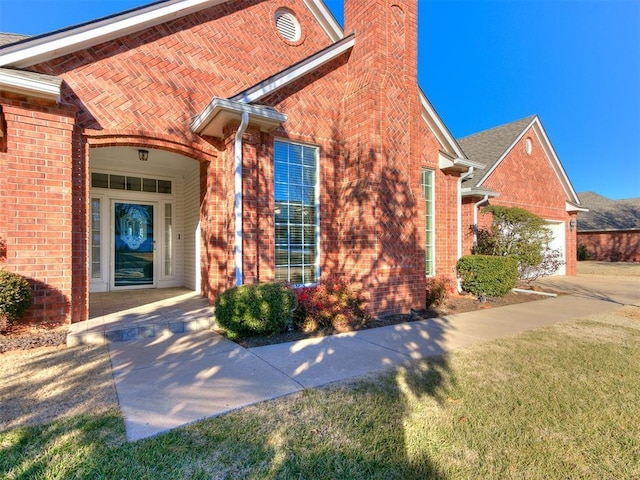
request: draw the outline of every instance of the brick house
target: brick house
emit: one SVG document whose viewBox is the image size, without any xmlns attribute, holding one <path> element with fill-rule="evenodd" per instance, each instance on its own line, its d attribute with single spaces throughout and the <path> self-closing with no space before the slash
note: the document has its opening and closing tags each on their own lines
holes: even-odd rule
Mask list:
<svg viewBox="0 0 640 480">
<path fill-rule="evenodd" d="M 491 226 L 491 216 L 481 214 L 480 210 L 489 204 L 524 208 L 545 219 L 553 234 L 552 249 L 560 249 L 565 263 L 556 274 L 576 275 L 576 215 L 587 210 L 580 206 L 580 201 L 538 117 L 534 115 L 526 118 L 458 139 L 459 144 L 469 159 L 482 164 L 483 168 L 463 175 L 462 185 L 463 249 L 465 253 L 471 253 L 476 237 L 477 230 Z"/>
<path fill-rule="evenodd" d="M 482 165 L 467 158 L 417 84 L 417 1 L 404 0 L 345 0 L 344 29 L 340 27 L 321 0 L 166 0 L 37 37 L 0 36 L 0 88 L 2 237 L 6 242 L 4 268 L 23 274 L 34 284 L 35 304 L 28 313 L 33 321 L 77 322 L 87 319 L 89 292 L 185 286 L 213 300 L 222 290 L 238 284 L 272 280 L 307 285 L 334 274 L 365 289 L 370 311 L 380 314 L 424 306 L 426 275 L 452 275 L 462 248 L 461 176 Z"/>
<path fill-rule="evenodd" d="M 577 241 L 579 246 L 583 244 L 591 260 L 607 261 L 640 262 L 640 198 L 613 200 L 593 192 L 583 192 L 578 194 L 581 202 L 589 211 L 580 216 L 577 227 Z"/>
</svg>

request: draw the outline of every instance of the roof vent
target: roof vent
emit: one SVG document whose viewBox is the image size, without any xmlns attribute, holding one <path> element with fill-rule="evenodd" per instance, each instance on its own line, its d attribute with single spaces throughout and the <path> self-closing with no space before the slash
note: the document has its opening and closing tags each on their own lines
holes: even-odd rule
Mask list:
<svg viewBox="0 0 640 480">
<path fill-rule="evenodd" d="M 280 35 L 286 40 L 292 42 L 297 42 L 301 36 L 301 30 L 299 22 L 293 13 L 286 9 L 278 9 L 275 14 L 275 22 L 276 28 Z"/>
</svg>

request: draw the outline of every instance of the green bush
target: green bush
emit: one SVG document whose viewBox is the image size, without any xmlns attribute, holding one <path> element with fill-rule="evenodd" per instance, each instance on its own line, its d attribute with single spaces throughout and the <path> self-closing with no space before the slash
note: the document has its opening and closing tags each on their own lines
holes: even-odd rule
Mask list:
<svg viewBox="0 0 640 480">
<path fill-rule="evenodd" d="M 27 309 L 32 303 L 33 299 L 33 295 L 31 287 L 27 280 L 20 275 L 4 270 L 0 270 L 0 325 L 4 319 L 9 322 L 16 322 L 20 320 Z"/>
<path fill-rule="evenodd" d="M 244 285 L 226 290 L 217 298 L 215 313 L 217 323 L 225 329 L 229 338 L 237 339 L 252 335 L 267 335 L 284 332 L 289 326 L 291 322 L 291 313 L 296 304 L 295 295 L 284 285 L 270 283 Z"/>
<path fill-rule="evenodd" d="M 476 255 L 469 255 L 459 258 L 457 265 L 458 275 L 462 278 L 462 289 L 477 296 L 504 296 L 516 285 L 517 277 L 517 261 L 514 257 L 506 256 Z"/>
<path fill-rule="evenodd" d="M 577 260 L 580 261 L 586 261 L 591 259 L 591 256 L 586 245 L 582 244 L 579 244 L 577 248 Z"/>
</svg>

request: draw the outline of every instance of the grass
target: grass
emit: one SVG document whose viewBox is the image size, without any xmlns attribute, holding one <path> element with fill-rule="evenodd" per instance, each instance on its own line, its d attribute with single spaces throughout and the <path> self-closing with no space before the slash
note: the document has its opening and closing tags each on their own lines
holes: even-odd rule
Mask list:
<svg viewBox="0 0 640 480">
<path fill-rule="evenodd" d="M 625 307 L 613 313 L 597 315 L 481 345 L 448 356 L 415 363 L 380 376 L 318 390 L 306 390 L 290 397 L 264 403 L 135 443 L 126 443 L 122 419 L 117 411 L 59 421 L 37 427 L 22 428 L 0 433 L 0 476 L 7 478 L 82 478 L 189 479 L 229 478 L 267 479 L 286 478 L 376 479 L 557 478 L 640 478 L 640 308 Z"/>
</svg>

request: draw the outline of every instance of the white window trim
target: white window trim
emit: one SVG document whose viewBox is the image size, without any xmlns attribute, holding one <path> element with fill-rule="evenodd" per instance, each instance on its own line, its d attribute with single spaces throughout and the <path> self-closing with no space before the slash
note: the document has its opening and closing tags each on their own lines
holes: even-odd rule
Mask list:
<svg viewBox="0 0 640 480">
<path fill-rule="evenodd" d="M 274 138 L 274 153 L 273 157 L 274 167 L 274 176 L 273 180 L 274 196 L 274 207 L 276 202 L 275 197 L 275 144 L 279 142 L 291 145 L 297 145 L 309 148 L 313 148 L 315 153 L 316 171 L 314 203 L 316 219 L 315 220 L 316 233 L 315 237 L 315 260 L 316 280 L 313 282 L 309 282 L 302 284 L 291 284 L 295 287 L 310 286 L 317 285 L 321 277 L 320 252 L 321 225 L 320 224 L 320 149 L 318 145 L 282 138 Z M 274 209 L 274 232 L 275 230 L 275 207 Z M 275 255 L 274 257 L 274 272 L 275 270 Z M 275 245 L 275 231 L 274 233 L 274 247 Z"/>
<path fill-rule="evenodd" d="M 423 199 L 425 203 L 425 270 L 425 276 L 430 277 L 434 277 L 436 273 L 436 212 L 435 203 L 436 193 L 435 170 L 430 168 L 423 167 L 421 170 L 421 187 Z M 426 210 L 427 200 L 425 195 L 423 177 L 425 170 L 431 173 L 432 186 L 431 190 L 432 192 L 432 196 L 430 204 L 432 223 L 432 240 L 431 255 L 432 273 L 427 275 L 426 268 L 426 251 L 427 245 L 426 218 L 428 213 Z"/>
</svg>

